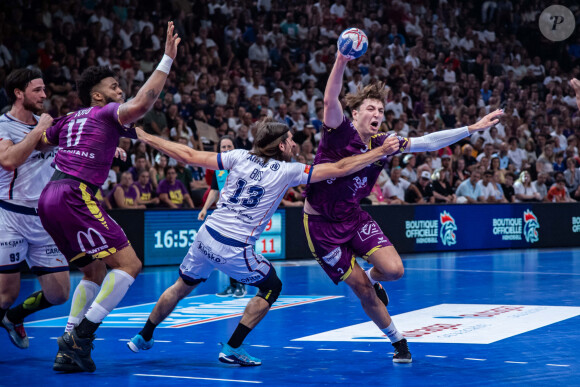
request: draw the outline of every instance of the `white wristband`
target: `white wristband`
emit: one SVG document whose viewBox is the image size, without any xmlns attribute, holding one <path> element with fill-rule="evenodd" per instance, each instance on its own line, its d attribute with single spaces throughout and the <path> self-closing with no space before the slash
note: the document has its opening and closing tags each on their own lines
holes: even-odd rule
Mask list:
<svg viewBox="0 0 580 387">
<path fill-rule="evenodd" d="M 169 74 L 172 65 L 173 59 L 167 55 L 165 53 L 162 59 L 156 69 L 167 74 Z"/>
</svg>

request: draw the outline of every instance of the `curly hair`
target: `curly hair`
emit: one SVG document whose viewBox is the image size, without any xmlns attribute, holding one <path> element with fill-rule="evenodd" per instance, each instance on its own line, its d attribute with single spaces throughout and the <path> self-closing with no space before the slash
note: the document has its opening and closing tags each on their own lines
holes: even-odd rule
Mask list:
<svg viewBox="0 0 580 387">
<path fill-rule="evenodd" d="M 92 66 L 84 70 L 80 78 L 77 82 L 77 91 L 82 103 L 86 107 L 90 107 L 92 98 L 91 93 L 94 87 L 100 83 L 104 79 L 110 77 L 116 77 L 112 70 L 105 66 Z"/>
<path fill-rule="evenodd" d="M 25 69 L 18 69 L 13 71 L 6 77 L 5 86 L 7 95 L 10 102 L 12 105 L 16 100 L 14 89 L 18 89 L 24 92 L 26 88 L 30 83 L 32 81 L 36 79 L 42 79 L 43 77 L 42 73 L 39 70 L 23 68 Z"/>
<path fill-rule="evenodd" d="M 388 92 L 385 88 L 385 83 L 381 82 L 375 82 L 368 85 L 363 88 L 359 87 L 356 93 L 350 93 L 346 95 L 345 100 L 347 106 L 352 110 L 357 110 L 363 102 L 367 99 L 373 99 L 381 101 L 384 105 Z"/>
<path fill-rule="evenodd" d="M 283 160 L 282 152 L 279 148 L 279 144 L 288 138 L 289 127 L 285 124 L 277 121 L 271 118 L 266 118 L 257 122 L 258 128 L 251 154 L 263 158 L 265 163 L 271 158 L 279 161 Z"/>
</svg>

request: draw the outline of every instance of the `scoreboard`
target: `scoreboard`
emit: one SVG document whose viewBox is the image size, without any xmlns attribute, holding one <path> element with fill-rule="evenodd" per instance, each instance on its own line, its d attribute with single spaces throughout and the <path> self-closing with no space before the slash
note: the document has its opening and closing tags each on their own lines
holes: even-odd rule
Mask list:
<svg viewBox="0 0 580 387">
<path fill-rule="evenodd" d="M 144 260 L 146 265 L 171 265 L 180 264 L 187 252 L 203 222 L 197 219 L 199 212 L 195 210 L 183 211 L 145 211 Z M 285 250 L 285 236 L 284 232 L 285 210 L 281 209 L 276 211 L 270 220 L 261 236 L 257 241 L 255 247 L 255 252 L 269 259 L 283 259 Z"/>
</svg>

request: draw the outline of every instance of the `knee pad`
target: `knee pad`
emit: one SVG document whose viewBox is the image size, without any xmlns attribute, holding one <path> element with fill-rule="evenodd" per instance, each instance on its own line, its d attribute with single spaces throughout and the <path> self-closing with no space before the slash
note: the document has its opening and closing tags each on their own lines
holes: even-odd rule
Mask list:
<svg viewBox="0 0 580 387">
<path fill-rule="evenodd" d="M 262 298 L 268 302 L 270 306 L 276 301 L 280 294 L 282 289 L 282 283 L 277 274 L 273 266 L 266 280 L 259 284 L 258 288 L 259 290 L 256 295 L 257 296 Z"/>
</svg>

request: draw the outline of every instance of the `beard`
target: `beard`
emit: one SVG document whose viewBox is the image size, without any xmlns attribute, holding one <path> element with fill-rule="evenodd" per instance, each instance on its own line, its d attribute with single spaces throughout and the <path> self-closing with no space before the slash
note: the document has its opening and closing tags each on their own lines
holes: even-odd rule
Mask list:
<svg viewBox="0 0 580 387">
<path fill-rule="evenodd" d="M 33 114 L 38 115 L 42 114 L 44 110 L 43 106 L 39 108 L 36 103 L 33 102 L 29 99 L 25 97 L 23 101 L 23 105 L 24 109 L 25 109 L 32 112 Z"/>
</svg>

